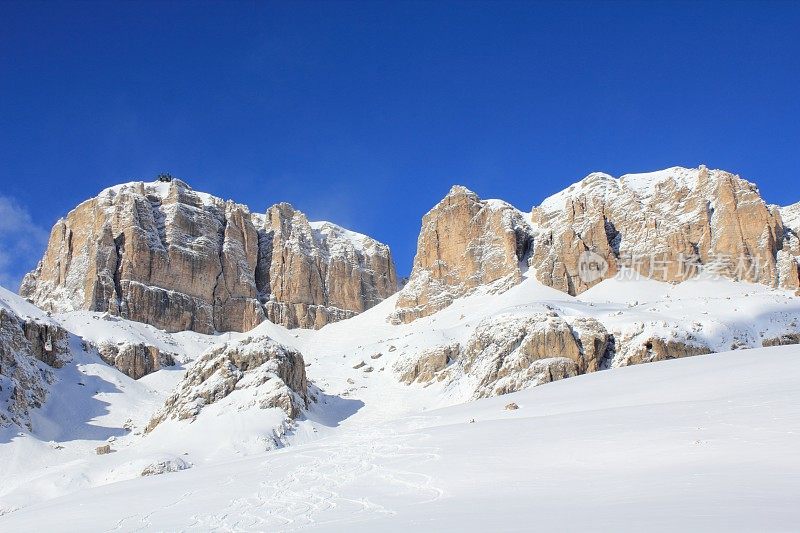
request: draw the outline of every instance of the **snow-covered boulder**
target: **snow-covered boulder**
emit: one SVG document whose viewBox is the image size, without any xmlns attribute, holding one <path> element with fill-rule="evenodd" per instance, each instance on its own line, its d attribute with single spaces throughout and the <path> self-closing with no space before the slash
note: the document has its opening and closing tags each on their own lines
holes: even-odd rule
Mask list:
<svg viewBox="0 0 800 533">
<path fill-rule="evenodd" d="M 238 410 L 253 408 L 265 409 L 279 408 L 290 418 L 296 417 L 307 404 L 307 380 L 302 355 L 297 351 L 284 346 L 264 335 L 256 335 L 218 345 L 205 352 L 190 368 L 176 390 L 166 401 L 162 409 L 154 415 L 147 428 L 149 432 L 166 420 L 193 420 L 200 416 L 204 407 L 225 401 L 227 409 L 234 413 Z"/>
<path fill-rule="evenodd" d="M 463 352 L 463 373 L 475 382 L 474 397 L 493 396 L 517 391 L 532 386 L 597 370 L 608 346 L 609 336 L 603 325 L 591 318 L 582 318 L 571 323 L 553 311 L 546 313 L 536 313 L 529 315 L 500 315 L 486 320 L 479 325 L 471 336 Z"/>
</svg>

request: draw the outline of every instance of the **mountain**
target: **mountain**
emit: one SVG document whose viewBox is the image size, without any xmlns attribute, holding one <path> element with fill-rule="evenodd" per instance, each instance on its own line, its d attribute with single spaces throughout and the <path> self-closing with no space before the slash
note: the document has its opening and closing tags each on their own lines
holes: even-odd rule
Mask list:
<svg viewBox="0 0 800 533">
<path fill-rule="evenodd" d="M 520 282 L 528 268 L 544 284 L 575 296 L 626 269 L 657 281 L 682 282 L 702 272 L 794 290 L 800 286 L 798 263 L 800 248 L 797 231 L 798 207 L 784 208 L 789 225 L 784 224 L 780 208 L 765 204 L 755 185 L 723 170 L 695 169 L 676 167 L 652 173 L 624 175 L 619 179 L 597 172 L 549 198 L 526 214 L 499 200 L 483 200 L 464 187 L 456 187 L 424 217 L 411 276 L 400 295 L 393 321 L 405 322 L 432 314 L 479 287 L 501 292 Z"/>
<path fill-rule="evenodd" d="M 789 473 L 800 467 L 792 438 L 797 400 L 791 378 L 800 342 L 800 301 L 796 286 L 800 204 L 780 208 L 764 203 L 755 186 L 731 174 L 701 167 L 613 177 L 595 173 L 527 212 L 456 186 L 423 219 L 411 280 L 394 295 L 383 283 L 395 279 L 387 247 L 327 222 L 311 222 L 288 204 L 277 204 L 262 215 L 189 189 L 183 182 L 123 185 L 108 190 L 58 223 L 42 265 L 26 281 L 24 293 L 48 312 L 7 291 L 0 291 L 0 470 L 7 475 L 0 491 L 0 529 L 53 525 L 49 509 L 80 524 L 131 529 L 397 529 L 411 523 L 461 528 L 489 515 L 495 528 L 559 527 L 577 498 L 591 508 L 574 523 L 616 529 L 651 523 L 665 499 L 686 512 L 661 515 L 665 529 L 702 527 L 709 516 L 748 530 L 760 501 L 751 502 L 750 486 L 769 492 L 775 524 L 791 529 L 797 514 L 787 502 L 798 492 Z M 78 305 L 86 294 L 103 303 L 109 290 L 109 305 L 95 310 Z M 157 308 L 142 307 L 150 294 L 167 294 Z M 691 250 L 690 273 L 675 268 Z M 215 287 L 197 297 L 201 278 Z"/>
<path fill-rule="evenodd" d="M 174 178 L 171 182 L 131 183 L 115 186 L 80 204 L 53 227 L 46 252 L 35 271 L 25 277 L 20 293 L 46 311 L 63 312 L 79 310 L 104 311 L 170 331 L 247 331 L 266 319 L 290 327 L 319 327 L 364 311 L 395 292 L 397 284 L 394 264 L 388 247 L 368 237 L 328 223 L 310 223 L 303 214 L 284 203 L 269 208 L 265 215 L 252 214 L 246 206 L 192 190 L 187 184 Z"/>
</svg>

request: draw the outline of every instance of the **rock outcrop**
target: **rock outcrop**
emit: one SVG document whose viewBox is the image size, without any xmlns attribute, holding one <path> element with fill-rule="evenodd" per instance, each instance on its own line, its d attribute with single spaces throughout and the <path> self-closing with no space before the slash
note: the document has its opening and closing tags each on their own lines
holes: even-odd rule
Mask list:
<svg viewBox="0 0 800 533">
<path fill-rule="evenodd" d="M 54 226 L 45 255 L 34 272 L 25 277 L 20 293 L 45 310 L 61 312 L 80 310 L 104 311 L 173 332 L 191 330 L 209 334 L 218 331 L 247 331 L 268 318 L 289 327 L 318 327 L 365 310 L 395 292 L 396 276 L 388 246 L 328 223 L 313 228 L 303 215 L 284 203 L 273 207 L 264 216 L 252 214 L 246 206 L 194 191 L 179 179 L 166 183 L 132 183 L 113 187 L 78 206 Z"/>
<path fill-rule="evenodd" d="M 223 401 L 233 402 L 233 410 L 254 407 L 262 409 L 281 408 L 289 418 L 295 418 L 306 405 L 308 396 L 305 365 L 301 354 L 280 344 L 263 335 L 256 335 L 237 341 L 229 342 L 210 348 L 190 368 L 176 390 L 166 401 L 162 409 L 152 418 L 147 428 L 148 433 L 165 420 L 173 419 L 182 420 L 196 418 L 206 406 Z"/>
<path fill-rule="evenodd" d="M 598 370 L 606 356 L 612 340 L 605 327 L 596 319 L 588 317 L 563 317 L 554 311 L 527 314 L 503 314 L 484 319 L 463 344 L 455 342 L 423 350 L 415 354 L 400 357 L 395 363 L 394 370 L 402 382 L 427 384 L 434 381 L 463 382 L 463 387 L 471 391 L 473 398 L 501 395 L 537 385 Z"/>
<path fill-rule="evenodd" d="M 107 363 L 115 367 L 122 372 L 133 379 L 138 379 L 165 367 L 174 366 L 176 363 L 174 354 L 162 352 L 155 346 L 150 346 L 144 343 L 131 343 L 125 342 L 115 343 L 107 342 L 100 344 L 97 348 L 100 357 Z"/>
<path fill-rule="evenodd" d="M 69 342 L 68 333 L 57 325 L 41 317 L 21 316 L 0 300 L 0 427 L 12 424 L 31 430 L 30 415 L 31 410 L 42 406 L 47 398 L 48 386 L 55 378 L 53 369 L 62 367 L 69 358 Z"/>
<path fill-rule="evenodd" d="M 690 338 L 686 339 L 674 338 L 665 339 L 660 337 L 650 337 L 635 343 L 631 341 L 621 343 L 627 348 L 614 360 L 614 366 L 624 366 L 668 360 L 699 355 L 704 355 L 712 353 L 711 349 L 695 339 Z"/>
<path fill-rule="evenodd" d="M 638 321 L 629 324 L 624 328 L 613 333 L 615 341 L 615 351 L 611 366 L 619 367 L 708 354 L 720 350 L 721 346 L 711 346 L 702 334 L 702 326 L 701 322 L 696 322 L 688 329 L 683 325 L 660 320 L 646 323 Z M 727 346 L 721 349 L 735 349 L 739 347 L 735 345 Z M 746 343 L 741 347 L 748 347 Z"/>
<path fill-rule="evenodd" d="M 443 201 L 424 216 L 412 275 L 399 296 L 393 322 L 406 322 L 434 313 L 479 287 L 501 292 L 519 282 L 525 269 L 544 284 L 575 296 L 601 281 L 623 270 L 662 281 L 681 282 L 701 272 L 790 289 L 800 288 L 798 261 L 800 254 L 800 206 L 781 209 L 765 204 L 755 185 L 723 170 L 695 169 L 677 168 L 646 174 L 630 174 L 617 179 L 602 173 L 592 174 L 534 208 L 528 217 L 505 202 L 481 200 L 463 187 L 454 187 Z"/>
<path fill-rule="evenodd" d="M 594 319 L 587 317 L 572 319 L 572 323 L 553 311 L 528 315 L 501 315 L 482 321 L 471 335 L 463 352 L 463 373 L 476 381 L 474 398 L 499 395 L 517 391 L 532 386 L 595 371 L 599 368 L 609 342 L 609 335 L 604 326 Z"/>
<path fill-rule="evenodd" d="M 425 350 L 414 356 L 412 361 L 402 359 L 396 364 L 395 369 L 399 374 L 401 382 L 408 384 L 416 382 L 426 383 L 431 381 L 438 377 L 444 378 L 442 371 L 446 369 L 448 365 L 458 357 L 461 349 L 459 343 L 453 343 L 448 345 L 440 346 Z"/>
<path fill-rule="evenodd" d="M 481 200 L 474 192 L 456 185 L 442 201 L 424 216 L 411 277 L 399 296 L 396 312 L 391 319 L 395 322 L 409 322 L 417 318 L 430 315 L 450 305 L 455 298 L 467 295 L 478 288 L 500 291 L 517 284 L 521 279 L 521 261 L 525 258 L 532 243 L 531 230 L 525 216 L 509 204 L 496 200 Z"/>
<path fill-rule="evenodd" d="M 800 333 L 788 333 L 776 337 L 766 338 L 762 340 L 762 346 L 765 347 L 777 346 L 792 345 L 800 344 Z"/>
</svg>

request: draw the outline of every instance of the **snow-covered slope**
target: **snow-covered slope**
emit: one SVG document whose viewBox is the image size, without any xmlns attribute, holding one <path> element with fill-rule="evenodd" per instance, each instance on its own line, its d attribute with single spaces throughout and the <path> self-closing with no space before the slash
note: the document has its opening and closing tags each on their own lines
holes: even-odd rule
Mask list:
<svg viewBox="0 0 800 533">
<path fill-rule="evenodd" d="M 542 455 L 563 448 L 579 452 L 565 441 L 580 422 L 590 433 L 575 435 L 585 454 L 582 465 L 610 487 L 614 461 L 602 462 L 610 446 L 622 446 L 620 453 L 632 453 L 637 432 L 596 437 L 611 427 L 635 425 L 634 418 L 607 418 L 622 405 L 637 405 L 635 417 L 650 409 L 659 417 L 662 404 L 678 404 L 647 390 L 671 382 L 677 396 L 701 386 L 680 387 L 695 370 L 709 381 L 708 398 L 717 397 L 712 375 L 733 372 L 721 363 L 655 364 L 653 368 L 682 368 L 661 378 L 656 369 L 643 375 L 653 386 L 614 381 L 616 376 L 643 376 L 625 368 L 600 371 L 479 403 L 465 403 L 475 398 L 532 386 L 577 374 L 653 360 L 745 348 L 760 348 L 691 359 L 740 361 L 746 369 L 774 356 L 763 382 L 774 372 L 778 390 L 794 366 L 783 366 L 798 351 L 781 347 L 760 350 L 761 346 L 799 341 L 800 299 L 790 292 L 731 280 L 695 280 L 677 285 L 623 276 L 600 283 L 576 297 L 543 285 L 531 276 L 501 294 L 480 287 L 439 312 L 406 324 L 391 324 L 397 294 L 358 316 L 314 330 L 292 330 L 265 321 L 250 332 L 210 336 L 193 333 L 168 334 L 146 325 L 96 313 L 79 312 L 40 318 L 56 322 L 72 332 L 73 361 L 58 371 L 43 409 L 34 409 L 32 431 L 7 431 L 0 447 L 0 468 L 7 476 L 0 492 L 0 529 L 31 517 L 24 508 L 55 498 L 93 501 L 102 491 L 111 517 L 116 499 L 152 497 L 143 507 L 155 513 L 148 523 L 137 509 L 116 517 L 124 531 L 143 525 L 153 529 L 233 527 L 238 529 L 291 528 L 331 518 L 331 527 L 363 519 L 414 520 L 429 512 L 440 520 L 454 509 L 501 484 L 521 488 L 525 501 L 545 496 L 510 469 L 524 458 L 522 472 L 548 471 L 554 484 L 555 468 Z M 307 409 L 293 422 L 279 408 L 258 409 L 262 396 L 254 380 L 274 388 L 270 368 L 225 367 L 236 379 L 221 375 L 218 383 L 235 383 L 234 394 L 204 406 L 189 420 L 167 418 L 148 434 L 143 430 L 174 392 L 174 405 L 187 406 L 206 393 L 191 378 L 176 389 L 203 352 L 225 354 L 219 343 L 236 343 L 251 338 L 270 339 L 303 356 L 309 381 Z M 177 364 L 134 381 L 101 361 L 95 352 L 82 350 L 80 337 L 95 344 L 110 341 L 149 344 L 178 354 Z M 527 351 L 511 342 L 486 349 L 486 342 L 500 342 L 520 321 L 544 326 L 542 337 L 521 341 L 537 345 Z M 473 482 L 474 493 L 457 488 L 496 466 L 503 477 Z M 454 454 L 426 451 L 430 433 L 444 435 L 435 448 L 462 450 Z M 573 360 L 546 350 L 573 339 Z M 505 435 L 517 432 L 538 443 L 505 445 Z M 455 464 L 471 461 L 470 449 L 484 461 L 458 475 Z M 731 455 L 741 452 L 733 435 L 720 437 Z M 666 448 L 679 445 L 652 426 L 652 442 L 664 439 Z M 526 512 L 511 498 L 506 509 L 500 501 L 486 500 L 510 512 Z M 155 481 L 133 481 L 145 473 L 165 473 Z M 97 456 L 94 448 L 109 443 L 114 453 Z M 514 400 L 522 409 L 508 414 L 501 408 Z M 666 480 L 671 497 L 679 498 L 674 480 Z M 640 491 L 643 471 L 629 473 Z M 429 501 L 413 513 L 406 515 L 399 510 Z M 161 508 L 167 503 L 176 503 L 176 516 Z M 391 529 L 406 526 L 389 521 L 376 523 Z M 633 391 L 636 403 L 626 400 L 626 386 Z M 24 309 L 28 304 L 15 296 L 13 305 Z M 232 522 L 234 516 L 250 516 L 253 521 Z M 463 405 L 431 416 L 431 410 Z M 205 492 L 201 483 L 224 489 Z M 312 473 L 302 469 L 306 463 L 318 466 Z M 550 398 L 544 390 L 566 391 Z M 594 359 L 589 359 L 589 345 L 595 346 Z M 580 490 L 568 483 L 559 490 Z M 652 453 L 664 454 L 660 443 Z M 474 428 L 490 426 L 484 434 Z M 500 490 L 499 500 L 511 496 Z"/>
<path fill-rule="evenodd" d="M 0 529 L 9 530 L 40 528 L 74 530 L 226 530 L 239 531 L 313 528 L 324 531 L 363 531 L 423 529 L 440 531 L 531 530 L 675 531 L 680 530 L 793 530 L 798 520 L 800 408 L 796 378 L 800 370 L 800 348 L 776 347 L 636 366 L 582 376 L 498 398 L 492 398 L 442 410 L 422 412 L 385 423 L 360 425 L 311 443 L 252 458 L 155 477 L 142 478 L 58 498 L 0 517 Z M 512 401 L 519 409 L 505 409 Z"/>
</svg>

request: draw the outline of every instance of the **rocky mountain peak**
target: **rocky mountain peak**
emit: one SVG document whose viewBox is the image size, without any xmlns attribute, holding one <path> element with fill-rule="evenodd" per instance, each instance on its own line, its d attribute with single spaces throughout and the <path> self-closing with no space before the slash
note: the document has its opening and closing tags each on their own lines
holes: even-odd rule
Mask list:
<svg viewBox="0 0 800 533">
<path fill-rule="evenodd" d="M 353 247 L 351 254 L 331 253 L 331 248 L 348 248 L 331 231 L 326 239 L 317 238 L 305 215 L 288 204 L 276 204 L 263 215 L 253 214 L 247 206 L 196 191 L 179 179 L 168 181 L 126 183 L 105 189 L 99 195 L 80 204 L 53 227 L 47 250 L 37 269 L 26 276 L 20 293 L 47 311 L 62 312 L 83 309 L 108 312 L 170 331 L 192 330 L 204 333 L 219 331 L 247 331 L 267 318 L 288 327 L 318 327 L 368 309 L 396 290 L 395 270 L 388 247 L 371 239 L 371 246 Z M 347 234 L 343 227 L 337 235 Z"/>
<path fill-rule="evenodd" d="M 498 290 L 512 286 L 521 280 L 520 262 L 526 253 L 532 231 L 526 216 L 505 202 L 494 200 L 481 200 L 476 194 L 462 186 L 454 186 L 444 199 L 423 217 L 422 226 L 410 281 L 401 292 L 393 322 L 407 322 L 419 317 L 429 315 L 449 305 L 454 299 L 468 294 L 478 287 L 486 287 L 490 290 Z"/>
<path fill-rule="evenodd" d="M 481 285 L 491 290 L 503 290 L 521 281 L 524 270 L 546 285 L 574 295 L 625 269 L 660 281 L 680 282 L 703 273 L 794 289 L 799 287 L 798 262 L 800 247 L 796 231 L 784 226 L 780 209 L 766 204 L 754 184 L 726 171 L 701 167 L 694 169 L 674 167 L 654 172 L 622 175 L 619 179 L 598 171 L 546 199 L 527 216 L 505 202 L 481 199 L 466 188 L 456 186 L 424 217 L 412 275 L 398 299 L 394 321 L 409 321 L 447 306 L 456 297 L 466 295 Z M 783 215 L 797 227 L 800 208 L 784 208 Z"/>
</svg>

